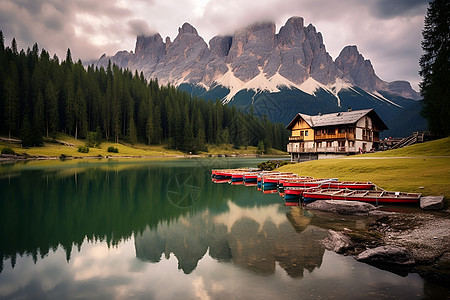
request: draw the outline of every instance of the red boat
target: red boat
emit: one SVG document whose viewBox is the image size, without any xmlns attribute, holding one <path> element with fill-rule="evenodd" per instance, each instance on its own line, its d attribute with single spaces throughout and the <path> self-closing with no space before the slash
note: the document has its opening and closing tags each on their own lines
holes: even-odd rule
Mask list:
<svg viewBox="0 0 450 300">
<path fill-rule="evenodd" d="M 218 179 L 214 178 L 211 180 L 215 183 L 229 183 L 230 181 L 230 179 Z"/>
<path fill-rule="evenodd" d="M 292 174 L 283 174 L 279 173 L 281 174 L 264 176 L 263 175 L 262 182 L 265 185 L 273 185 L 277 186 L 280 180 L 293 179 L 297 177 L 297 175 L 290 173 Z"/>
<path fill-rule="evenodd" d="M 247 172 L 249 173 L 244 173 L 243 176 L 243 180 L 246 182 L 257 182 L 258 174 L 259 176 L 260 172 Z"/>
<path fill-rule="evenodd" d="M 315 179 L 313 177 L 305 176 L 298 176 L 294 174 L 296 176 L 289 178 L 291 177 L 286 177 L 279 180 L 279 185 L 284 186 L 284 183 L 287 181 L 298 181 L 311 180 Z"/>
<path fill-rule="evenodd" d="M 311 188 L 297 187 L 289 187 L 284 189 L 284 197 L 285 205 L 290 206 L 295 206 L 299 205 L 301 199 L 304 192 L 307 191 L 311 190 Z"/>
<path fill-rule="evenodd" d="M 375 188 L 375 186 L 371 181 L 367 182 L 347 181 L 328 181 L 330 182 L 322 183 L 320 187 L 324 189 L 342 189 L 361 190 L 370 190 Z"/>
<path fill-rule="evenodd" d="M 367 202 L 377 204 L 381 203 L 396 204 L 418 203 L 421 197 L 421 193 L 409 193 L 388 191 L 362 190 L 347 190 L 325 189 L 314 189 L 316 190 L 306 191 L 302 194 L 305 202 L 310 202 L 318 200 L 339 200 L 356 201 Z"/>
<path fill-rule="evenodd" d="M 287 180 L 284 181 L 283 185 L 285 189 L 288 187 L 294 187 L 313 188 L 317 188 L 321 186 L 323 184 L 327 184 L 330 182 L 339 180 L 336 178 L 327 178 L 325 179 L 313 179 Z"/>
<path fill-rule="evenodd" d="M 232 173 L 231 176 L 231 180 L 232 182 L 236 182 L 243 181 L 243 177 L 244 173 L 242 172 L 235 172 L 237 173 Z"/>
<path fill-rule="evenodd" d="M 236 173 L 242 173 L 249 172 L 252 170 L 248 168 L 240 168 L 238 169 L 215 169 L 211 170 L 212 175 L 210 175 L 214 178 L 221 179 L 231 179 L 232 175 Z"/>
</svg>

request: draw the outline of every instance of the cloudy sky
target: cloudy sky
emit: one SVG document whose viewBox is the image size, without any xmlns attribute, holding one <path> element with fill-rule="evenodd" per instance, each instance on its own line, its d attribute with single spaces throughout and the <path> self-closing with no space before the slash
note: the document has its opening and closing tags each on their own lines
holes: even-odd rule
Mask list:
<svg viewBox="0 0 450 300">
<path fill-rule="evenodd" d="M 41 47 L 63 59 L 68 48 L 72 49 L 72 58 L 86 60 L 99 58 L 102 54 L 113 55 L 120 50 L 134 50 L 136 35 L 159 32 L 163 38 L 169 36 L 172 40 L 176 37 L 179 27 L 185 22 L 192 24 L 207 43 L 215 35 L 232 33 L 236 29 L 260 21 L 274 21 L 277 25 L 277 32 L 290 16 L 302 16 L 306 24 L 312 23 L 323 36 L 326 48 L 334 60 L 345 45 L 356 45 L 364 57 L 371 60 L 377 74 L 383 80 L 390 81 L 402 79 L 410 81 L 416 90 L 421 79 L 418 74 L 418 61 L 422 52 L 420 44 L 422 38 L 421 34 L 428 1 L 424 0 L 373 0 L 369 1 L 353 0 L 224 0 L 0 0 L 0 28 L 3 32 L 6 45 L 10 45 L 12 38 L 16 38 L 20 49 L 30 47 L 36 42 Z"/>
</svg>

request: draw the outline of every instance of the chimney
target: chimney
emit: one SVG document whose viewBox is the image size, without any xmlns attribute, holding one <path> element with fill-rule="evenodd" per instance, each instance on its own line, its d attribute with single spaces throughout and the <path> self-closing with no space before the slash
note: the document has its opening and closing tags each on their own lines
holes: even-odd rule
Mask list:
<svg viewBox="0 0 450 300">
<path fill-rule="evenodd" d="M 352 108 L 350 106 L 348 109 L 348 112 L 351 112 L 352 110 Z"/>
</svg>

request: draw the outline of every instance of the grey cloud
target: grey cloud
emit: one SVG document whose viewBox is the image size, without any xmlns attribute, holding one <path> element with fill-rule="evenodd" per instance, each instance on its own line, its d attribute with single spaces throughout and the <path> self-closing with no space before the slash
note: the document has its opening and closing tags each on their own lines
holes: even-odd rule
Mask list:
<svg viewBox="0 0 450 300">
<path fill-rule="evenodd" d="M 58 0 L 14 0 L 13 3 L 19 7 L 26 10 L 27 11 L 32 15 L 39 15 L 41 12 L 44 5 L 49 5 L 54 7 L 57 11 L 62 12 L 66 12 L 68 11 L 67 7 L 70 6 L 71 2 L 70 1 Z M 9 1 L 4 1 L 7 2 L 11 2 Z"/>
<path fill-rule="evenodd" d="M 35 0 L 37 1 L 29 0 L 17 0 L 13 2 L 19 7 L 26 10 L 27 11 L 31 14 L 38 14 L 41 10 L 42 6 L 45 1 L 43 0 Z"/>
<path fill-rule="evenodd" d="M 51 18 L 53 19 L 48 19 L 44 20 L 45 27 L 51 30 L 56 31 L 63 28 L 64 24 L 62 23 L 65 21 L 55 18 Z"/>
<path fill-rule="evenodd" d="M 146 35 L 156 34 L 156 31 L 151 29 L 147 23 L 147 22 L 141 19 L 134 19 L 127 22 L 127 23 L 133 36 Z"/>
<path fill-rule="evenodd" d="M 428 4 L 428 0 L 377 0 L 373 5 L 373 12 L 376 17 L 383 19 L 388 19 L 393 18 L 399 16 L 412 16 L 423 15 L 424 8 L 426 8 Z"/>
<path fill-rule="evenodd" d="M 110 3 L 112 1 L 103 1 L 81 0 L 75 0 L 73 5 L 77 12 L 84 12 L 90 14 L 101 16 L 116 17 L 122 18 L 132 16 L 132 10 L 128 8 L 119 7 L 115 5 Z"/>
</svg>

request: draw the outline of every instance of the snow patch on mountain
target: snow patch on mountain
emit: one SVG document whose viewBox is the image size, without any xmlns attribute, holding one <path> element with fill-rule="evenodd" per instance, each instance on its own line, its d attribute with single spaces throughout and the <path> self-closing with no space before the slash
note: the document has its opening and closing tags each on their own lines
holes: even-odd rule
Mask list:
<svg viewBox="0 0 450 300">
<path fill-rule="evenodd" d="M 403 107 L 386 98 L 377 91 L 373 92 L 369 92 L 367 93 L 374 97 L 382 101 L 388 102 L 388 103 L 398 107 L 400 108 L 404 108 Z"/>
<path fill-rule="evenodd" d="M 277 72 L 271 77 L 268 79 L 262 68 L 259 68 L 260 72 L 258 75 L 246 82 L 243 81 L 236 77 L 233 72 L 230 64 L 228 64 L 228 71 L 221 77 L 215 81 L 215 86 L 220 85 L 229 89 L 230 91 L 221 101 L 226 104 L 233 100 L 233 99 L 238 92 L 244 90 L 251 90 L 257 92 L 266 92 L 273 93 L 280 92 L 279 88 L 284 87 L 290 89 L 295 88 L 308 94 L 316 97 L 316 92 L 321 89 L 325 91 L 336 98 L 340 108 L 341 102 L 339 96 L 339 92 L 345 89 L 349 89 L 352 85 L 346 81 L 339 78 L 336 79 L 335 83 L 329 85 L 325 85 L 310 77 L 301 84 L 296 84 L 286 78 Z"/>
</svg>

